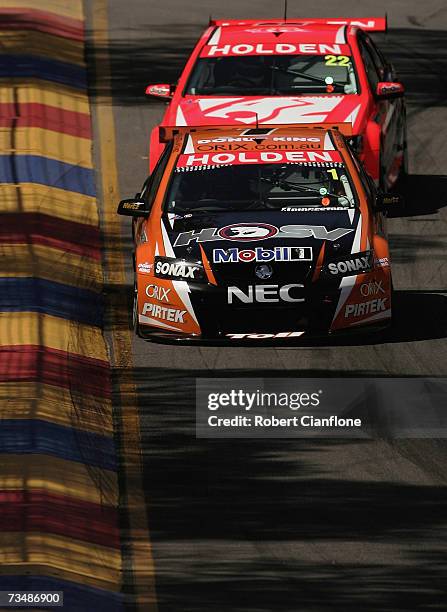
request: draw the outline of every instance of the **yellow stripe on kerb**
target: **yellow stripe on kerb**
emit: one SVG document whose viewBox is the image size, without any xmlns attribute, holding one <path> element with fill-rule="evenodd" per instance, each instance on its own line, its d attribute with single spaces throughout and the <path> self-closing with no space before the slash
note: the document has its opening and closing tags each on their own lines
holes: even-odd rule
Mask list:
<svg viewBox="0 0 447 612">
<path fill-rule="evenodd" d="M 122 500 L 122 505 L 127 515 L 128 529 L 126 533 L 126 546 L 132 579 L 132 592 L 136 610 L 143 612 L 154 612 L 158 609 L 155 582 L 155 570 L 146 511 L 146 502 L 142 479 L 141 444 L 137 391 L 132 376 L 118 378 L 119 389 L 117 401 L 124 400 L 116 411 L 116 417 L 121 423 L 120 441 L 122 445 L 123 467 L 122 473 L 126 483 Z M 108 36 L 109 26 L 107 15 L 107 0 L 96 0 L 92 6 L 96 77 L 101 83 L 103 94 L 95 98 L 97 124 L 99 135 L 100 173 L 103 210 L 103 228 L 105 243 L 105 264 L 106 282 L 112 286 L 119 287 L 126 283 L 124 260 L 124 242 L 121 232 L 121 223 L 116 214 L 116 203 L 119 199 L 119 191 L 116 152 L 115 130 L 111 84 L 111 74 L 110 59 L 107 50 L 109 46 Z M 121 326 L 113 312 L 111 340 L 114 366 L 124 371 L 132 366 L 132 349 L 131 332 Z"/>
<path fill-rule="evenodd" d="M 2 79 L 3 86 L 0 90 L 0 103 L 10 102 L 11 104 L 14 100 L 14 87 L 17 97 L 18 104 L 33 103 L 38 103 L 64 109 L 65 110 L 89 114 L 89 104 L 87 94 L 77 89 L 43 80 L 37 79 L 26 79 L 12 78 L 10 79 Z"/>
<path fill-rule="evenodd" d="M 0 244 L 0 259 L 1 263 L 0 278 L 6 277 L 11 278 L 35 277 L 92 291 L 98 293 L 102 291 L 103 287 L 102 268 L 99 261 L 67 252 L 61 249 L 53 248 L 37 244 L 32 245 L 32 255 L 28 244 Z"/>
<path fill-rule="evenodd" d="M 0 184 L 0 197 L 2 213 L 39 213 L 62 219 L 95 227 L 99 225 L 99 217 L 95 198 L 90 196 L 54 187 L 32 183 L 21 183 L 20 185 L 12 184 Z"/>
<path fill-rule="evenodd" d="M 0 398 L 2 419 L 37 419 L 96 433 L 107 435 L 113 435 L 112 407 L 111 402 L 104 398 L 99 398 L 82 392 L 82 389 L 68 390 L 52 386 L 39 382 L 26 382 L 0 383 Z"/>
<path fill-rule="evenodd" d="M 91 151 L 91 140 L 73 136 L 62 133 L 35 127 L 24 127 L 14 129 L 14 142 L 11 141 L 11 128 L 0 128 L 0 150 L 3 156 L 14 153 L 20 155 L 36 155 L 87 168 L 92 168 Z"/>
<path fill-rule="evenodd" d="M 8 54 L 15 55 L 19 54 L 37 57 L 43 57 L 81 66 L 85 66 L 84 57 L 84 47 L 82 42 L 67 39 L 44 32 L 29 30 L 2 30 L 0 21 L 0 37 L 2 54 Z"/>
<path fill-rule="evenodd" d="M 51 12 L 62 17 L 68 17 L 72 19 L 83 20 L 83 9 L 82 2 L 78 0 L 0 0 L 0 10 L 6 8 L 19 8 L 24 10 L 29 9 Z"/>
<path fill-rule="evenodd" d="M 12 345 L 17 346 L 24 345 L 43 346 L 105 361 L 108 359 L 102 334 L 99 328 L 83 324 L 76 323 L 62 318 L 37 313 L 17 312 L 0 312 L 0 335 L 1 341 L 4 346 Z"/>
<path fill-rule="evenodd" d="M 0 490 L 28 490 L 35 489 L 58 495 L 66 496 L 98 504 L 113 506 L 118 505 L 118 488 L 117 475 L 111 471 L 52 456 L 32 454 L 2 454 L 0 458 Z"/>
<path fill-rule="evenodd" d="M 72 576 L 71 580 L 81 583 L 92 580 L 102 582 L 105 588 L 115 591 L 120 579 L 120 551 L 88 542 L 84 542 L 63 536 L 47 533 L 20 532 L 16 533 L 0 532 L 0 561 L 1 573 L 6 572 L 9 566 L 20 565 L 22 575 L 27 565 L 39 565 L 61 571 Z"/>
</svg>

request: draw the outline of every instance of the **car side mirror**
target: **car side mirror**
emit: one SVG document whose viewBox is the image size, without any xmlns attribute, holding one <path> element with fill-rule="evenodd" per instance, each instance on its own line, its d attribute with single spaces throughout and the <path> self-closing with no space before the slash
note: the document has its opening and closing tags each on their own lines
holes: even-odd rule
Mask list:
<svg viewBox="0 0 447 612">
<path fill-rule="evenodd" d="M 175 90 L 175 86 L 168 84 L 149 84 L 145 90 L 145 94 L 157 97 L 168 99 L 172 98 Z"/>
<path fill-rule="evenodd" d="M 395 209 L 404 205 L 404 199 L 401 195 L 395 194 L 388 194 L 380 192 L 376 196 L 374 208 L 376 212 L 391 212 L 395 210 Z"/>
<path fill-rule="evenodd" d="M 380 99 L 386 99 L 402 97 L 405 91 L 404 87 L 401 83 L 397 82 L 378 82 L 376 90 L 376 97 Z"/>
<path fill-rule="evenodd" d="M 119 202 L 117 210 L 117 213 L 121 215 L 136 217 L 146 217 L 149 213 L 147 202 L 140 199 L 130 198 L 132 199 L 126 199 Z"/>
</svg>

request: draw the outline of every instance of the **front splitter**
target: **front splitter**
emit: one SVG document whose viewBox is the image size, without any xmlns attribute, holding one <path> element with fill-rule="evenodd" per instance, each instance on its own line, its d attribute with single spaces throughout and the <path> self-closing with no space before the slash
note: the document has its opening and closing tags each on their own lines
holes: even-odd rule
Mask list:
<svg viewBox="0 0 447 612">
<path fill-rule="evenodd" d="M 386 339 L 376 337 L 390 328 L 391 321 L 387 320 L 380 323 L 344 329 L 336 331 L 307 330 L 291 332 L 289 336 L 285 337 L 280 333 L 276 334 L 262 333 L 242 333 L 225 334 L 209 337 L 199 335 L 175 334 L 161 330 L 140 328 L 138 336 L 142 339 L 162 344 L 179 345 L 224 346 L 253 346 L 296 347 L 315 346 L 339 344 L 353 344 L 352 339 L 362 340 L 363 344 L 384 343 Z"/>
</svg>

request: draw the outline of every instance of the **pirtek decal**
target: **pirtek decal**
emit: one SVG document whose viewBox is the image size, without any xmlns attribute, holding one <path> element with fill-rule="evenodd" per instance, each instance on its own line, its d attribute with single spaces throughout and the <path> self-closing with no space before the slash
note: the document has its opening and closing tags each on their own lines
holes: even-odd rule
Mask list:
<svg viewBox="0 0 447 612">
<path fill-rule="evenodd" d="M 387 301 L 387 298 L 379 298 L 366 302 L 358 304 L 350 304 L 345 307 L 345 318 L 352 317 L 358 317 L 374 313 L 382 312 L 386 310 L 385 302 Z"/>
<path fill-rule="evenodd" d="M 187 311 L 185 310 L 180 310 L 173 308 L 162 307 L 162 306 L 147 302 L 144 304 L 142 314 L 147 316 L 148 312 L 152 317 L 161 319 L 177 323 L 184 323 L 184 317 Z"/>
<path fill-rule="evenodd" d="M 239 249 L 235 248 L 225 249 L 215 249 L 213 252 L 213 262 L 218 263 L 255 262 L 260 262 L 279 261 L 283 262 L 298 261 L 312 261 L 312 247 L 276 247 L 273 249 L 265 249 L 261 247 L 253 249 Z"/>
<path fill-rule="evenodd" d="M 354 229 L 342 228 L 338 228 L 331 230 L 327 230 L 325 226 L 293 225 L 283 225 L 274 236 L 265 236 L 253 235 L 253 238 L 246 234 L 243 241 L 259 240 L 263 238 L 275 239 L 278 238 L 287 239 L 306 238 L 313 237 L 320 240 L 324 240 L 335 241 L 348 234 L 354 231 Z M 174 246 L 186 246 L 195 241 L 201 243 L 227 239 L 218 234 L 218 228 L 206 228 L 197 232 L 191 231 L 180 233 L 177 237 Z M 235 223 L 233 230 L 239 226 Z M 257 227 L 254 223 L 251 227 Z M 233 240 L 237 239 L 236 236 Z"/>
</svg>

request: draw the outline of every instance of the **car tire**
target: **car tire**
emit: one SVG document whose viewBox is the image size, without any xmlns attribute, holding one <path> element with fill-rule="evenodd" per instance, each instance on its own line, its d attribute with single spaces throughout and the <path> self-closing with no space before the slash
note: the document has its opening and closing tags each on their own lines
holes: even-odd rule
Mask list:
<svg viewBox="0 0 447 612">
<path fill-rule="evenodd" d="M 139 337 L 141 337 L 140 326 L 138 320 L 138 295 L 136 282 L 134 282 L 133 290 L 132 303 L 132 327 L 135 333 Z"/>
<path fill-rule="evenodd" d="M 402 163 L 397 182 L 398 187 L 401 189 L 405 188 L 408 175 L 408 151 L 406 135 L 403 144 L 403 158 Z"/>
<path fill-rule="evenodd" d="M 388 190 L 385 185 L 385 173 L 386 171 L 384 166 L 383 165 L 383 150 L 382 145 L 381 145 L 379 153 L 379 190 L 383 192 L 385 194 Z"/>
<path fill-rule="evenodd" d="M 391 276 L 390 289 L 390 299 L 391 307 L 390 330 L 394 330 L 395 328 L 396 323 L 397 319 L 395 311 L 396 309 L 396 293 L 392 277 Z"/>
<path fill-rule="evenodd" d="M 402 129 L 402 146 L 403 158 L 401 166 L 397 180 L 395 186 L 395 191 L 401 192 L 405 192 L 407 187 L 408 169 L 408 155 L 407 136 L 407 132 L 406 119 L 404 119 L 404 123 Z"/>
</svg>

